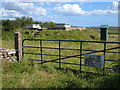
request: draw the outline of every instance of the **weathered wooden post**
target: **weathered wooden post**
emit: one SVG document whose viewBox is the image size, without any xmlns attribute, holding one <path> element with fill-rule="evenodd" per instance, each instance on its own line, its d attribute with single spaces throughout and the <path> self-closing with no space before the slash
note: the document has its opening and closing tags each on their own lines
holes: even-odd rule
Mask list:
<svg viewBox="0 0 120 90">
<path fill-rule="evenodd" d="M 22 58 L 22 34 L 19 32 L 15 32 L 14 35 L 14 39 L 15 43 L 14 41 L 15 45 L 15 49 L 16 51 L 17 61 L 19 61 L 20 62 Z"/>
</svg>

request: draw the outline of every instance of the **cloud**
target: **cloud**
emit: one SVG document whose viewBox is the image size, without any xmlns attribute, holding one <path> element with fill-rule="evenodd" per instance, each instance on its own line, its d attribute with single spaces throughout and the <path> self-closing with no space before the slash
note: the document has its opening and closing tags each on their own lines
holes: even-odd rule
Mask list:
<svg viewBox="0 0 120 90">
<path fill-rule="evenodd" d="M 32 3 L 22 3 L 8 2 L 4 2 L 3 1 L 2 6 L 4 9 L 1 9 L 4 11 L 2 15 L 4 17 L 8 17 L 6 16 L 10 17 L 14 17 L 29 16 L 45 16 L 47 14 L 46 9 L 42 8 L 43 7 L 38 7 L 37 5 L 37 7 Z"/>
<path fill-rule="evenodd" d="M 35 7 L 33 3 L 18 3 L 8 2 L 10 3 L 7 2 L 2 4 L 5 9 L 8 10 L 12 10 L 22 13 L 22 14 L 31 15 L 35 14 L 36 15 L 44 15 L 42 16 L 46 15 L 46 10 L 44 8 L 40 7 Z"/>
<path fill-rule="evenodd" d="M 21 17 L 25 15 L 19 13 L 19 12 L 12 10 L 5 10 L 3 7 L 1 10 L 0 8 L 2 18 L 8 18 Z"/>
<path fill-rule="evenodd" d="M 44 2 L 37 2 L 37 5 L 43 6 L 44 4 Z"/>
<path fill-rule="evenodd" d="M 61 13 L 69 15 L 84 15 L 85 13 L 84 9 L 83 11 L 82 8 L 79 8 L 81 7 L 77 4 L 72 4 L 74 5 L 68 4 L 64 4 L 66 5 L 55 7 L 54 9 Z"/>
<path fill-rule="evenodd" d="M 4 0 L 4 2 L 87 2 L 92 1 L 94 0 Z"/>
<path fill-rule="evenodd" d="M 62 6 L 58 6 L 53 9 L 64 15 L 107 15 L 116 14 L 119 12 L 115 9 L 117 8 L 117 3 L 113 2 L 111 6 L 110 5 L 111 9 L 109 10 L 104 10 L 100 9 L 91 11 L 86 11 L 81 8 L 78 4 L 72 4 L 74 5 L 70 4 L 66 4 Z"/>
<path fill-rule="evenodd" d="M 108 12 L 108 10 L 104 10 L 98 9 L 100 10 L 93 10 L 91 13 L 91 15 L 106 15 Z"/>
<path fill-rule="evenodd" d="M 109 6 L 109 10 L 110 9 L 114 11 L 118 10 L 118 2 L 113 2 L 111 6 Z"/>
<path fill-rule="evenodd" d="M 36 4 L 30 2 L 30 3 L 10 2 L 2 2 L 2 8 L 3 6 L 2 12 L 2 16 L 5 17 L 14 17 L 12 18 L 16 17 L 27 16 L 36 18 L 40 16 L 46 16 L 47 14 L 47 12 L 45 8 L 41 7 L 41 6 L 46 4 L 46 3 L 42 3 Z M 57 2 L 59 4 L 55 4 L 58 6 L 55 6 L 54 10 L 55 10 L 59 13 L 63 15 L 84 15 L 82 16 L 87 15 L 108 15 L 117 14 L 118 12 L 118 2 L 114 2 L 109 6 L 108 10 L 104 10 L 100 9 L 90 11 L 86 11 L 82 8 L 81 8 L 79 4 L 66 4 L 62 5 L 61 3 Z M 49 5 L 51 3 L 49 2 L 48 2 Z M 56 0 L 51 0 L 54 1 Z"/>
<path fill-rule="evenodd" d="M 4 2 L 113 2 L 114 1 L 119 2 L 119 0 L 4 0 Z"/>
</svg>

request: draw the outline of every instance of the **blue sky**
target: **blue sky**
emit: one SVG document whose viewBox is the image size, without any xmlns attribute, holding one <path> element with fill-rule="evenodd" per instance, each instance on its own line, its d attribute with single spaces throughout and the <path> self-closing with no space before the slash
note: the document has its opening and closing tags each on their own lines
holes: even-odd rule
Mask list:
<svg viewBox="0 0 120 90">
<path fill-rule="evenodd" d="M 58 23 L 65 23 L 69 24 L 73 26 L 81 26 L 85 27 L 98 26 L 105 24 L 109 25 L 110 26 L 118 26 L 118 3 L 117 1 L 107 2 L 31 2 L 24 2 L 26 3 L 20 2 L 11 2 L 4 0 L 7 2 L 2 2 L 2 7 L 0 7 L 0 8 L 2 12 L 2 19 L 15 19 L 15 17 L 23 17 L 21 16 L 31 17 L 35 20 L 38 21 L 47 22 L 52 21 Z"/>
</svg>

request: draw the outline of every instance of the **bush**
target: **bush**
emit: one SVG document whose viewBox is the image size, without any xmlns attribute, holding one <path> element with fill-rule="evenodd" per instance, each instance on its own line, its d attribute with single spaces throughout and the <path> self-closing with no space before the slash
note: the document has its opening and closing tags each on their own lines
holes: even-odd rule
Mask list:
<svg viewBox="0 0 120 90">
<path fill-rule="evenodd" d="M 116 75 L 108 77 L 102 82 L 101 81 L 101 86 L 99 87 L 106 88 L 120 88 L 120 74 L 116 74 Z"/>
<path fill-rule="evenodd" d="M 25 31 L 25 34 L 29 34 L 29 31 Z"/>
</svg>

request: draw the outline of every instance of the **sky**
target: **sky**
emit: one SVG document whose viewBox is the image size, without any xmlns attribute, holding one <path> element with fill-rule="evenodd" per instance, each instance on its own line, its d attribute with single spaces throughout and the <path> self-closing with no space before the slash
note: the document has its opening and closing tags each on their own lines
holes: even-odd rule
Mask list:
<svg viewBox="0 0 120 90">
<path fill-rule="evenodd" d="M 17 17 L 21 17 L 25 16 L 27 17 L 31 17 L 36 21 L 49 22 L 51 21 L 57 23 L 64 23 L 69 24 L 72 26 L 92 27 L 96 26 L 105 25 L 114 26 L 118 26 L 118 1 L 116 0 L 108 0 L 111 2 L 105 2 L 105 0 L 102 3 L 102 0 L 101 1 L 89 0 L 84 0 L 84 3 L 83 0 L 73 0 L 75 1 L 69 0 L 48 0 L 19 0 L 4 0 L 4 2 L 0 0 L 2 5 L 0 7 L 1 13 L 2 11 L 1 16 L 2 16 L 1 19 L 9 19 L 13 20 Z"/>
</svg>

